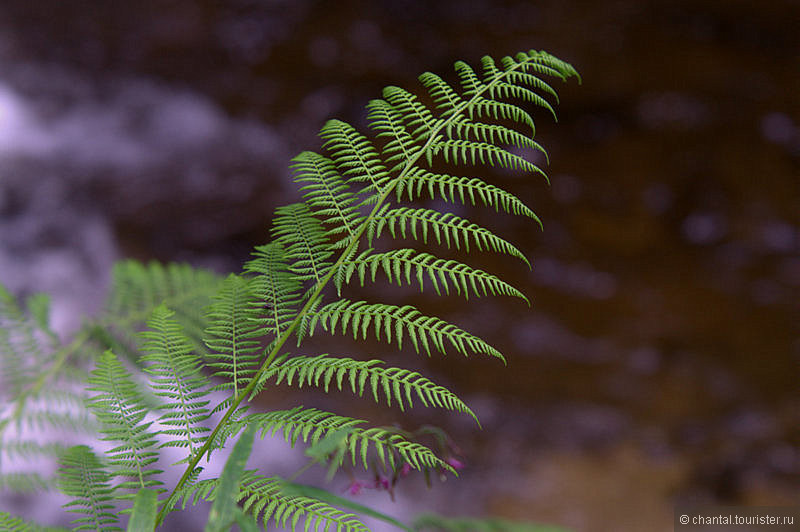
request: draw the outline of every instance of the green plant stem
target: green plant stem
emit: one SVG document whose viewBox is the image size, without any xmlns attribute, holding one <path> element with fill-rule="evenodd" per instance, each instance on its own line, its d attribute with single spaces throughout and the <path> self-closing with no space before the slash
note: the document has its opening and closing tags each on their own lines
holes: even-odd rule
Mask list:
<svg viewBox="0 0 800 532">
<path fill-rule="evenodd" d="M 476 92 L 469 101 L 463 103 L 455 109 L 448 119 L 441 122 L 438 127 L 432 130 L 425 144 L 412 156 L 407 160 L 404 168 L 398 175 L 383 191 L 370 213 L 352 235 L 347 246 L 325 276 L 317 282 L 316 288 L 286 330 L 278 336 L 272 350 L 248 384 L 232 402 L 203 445 L 187 465 L 186 469 L 159 512 L 156 519 L 156 528 L 162 523 L 168 511 L 174 496 L 184 485 L 195 469 L 201 457 L 208 452 L 217 435 L 237 409 L 246 396 L 250 395 L 291 335 L 315 303 L 324 289 L 339 267 L 358 245 L 363 234 L 382 206 L 421 156 L 427 153 L 429 148 L 438 138 L 438 133 L 447 128 L 453 117 L 460 116 L 464 109 L 469 108 L 483 93 L 492 91 L 497 82 L 504 78 L 511 72 L 519 69 L 525 62 L 519 62 Z"/>
</svg>

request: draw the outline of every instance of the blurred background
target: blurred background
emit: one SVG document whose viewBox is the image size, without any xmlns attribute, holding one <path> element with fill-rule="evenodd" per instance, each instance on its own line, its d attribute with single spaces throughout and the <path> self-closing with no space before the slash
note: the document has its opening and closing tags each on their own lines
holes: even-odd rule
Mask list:
<svg viewBox="0 0 800 532">
<path fill-rule="evenodd" d="M 383 358 L 405 367 L 423 369 L 462 396 L 481 418 L 483 431 L 468 418 L 443 418 L 433 411 L 381 411 L 346 394 L 304 397 L 303 403 L 411 427 L 438 422 L 449 432 L 465 467 L 460 479 L 427 489 L 420 477 L 401 482 L 396 499 L 369 490 L 358 499 L 401 518 L 431 509 L 451 515 L 491 515 L 558 524 L 579 531 L 671 530 L 674 503 L 796 505 L 800 491 L 798 370 L 800 359 L 800 48 L 796 0 L 757 2 L 737 0 L 478 1 L 143 0 L 139 2 L 4 0 L 0 5 L 0 281 L 22 296 L 41 289 L 53 294 L 55 324 L 65 336 L 101 304 L 114 260 L 127 257 L 188 262 L 222 272 L 240 269 L 252 246 L 266 242 L 273 208 L 299 198 L 288 171 L 288 160 L 303 149 L 319 149 L 318 130 L 327 118 L 337 117 L 365 129 L 365 104 L 388 83 L 419 91 L 415 77 L 427 69 L 449 77 L 456 59 L 477 65 L 482 54 L 501 56 L 536 47 L 574 64 L 585 82 L 560 85 L 559 123 L 537 111 L 537 140 L 549 150 L 551 187 L 538 178 L 501 172 L 488 177 L 523 198 L 544 221 L 544 232 L 522 219 L 465 212 L 474 222 L 494 228 L 530 256 L 534 268 L 493 256 L 476 256 L 478 265 L 511 281 L 532 299 L 532 309 L 516 299 L 484 298 L 469 312 L 461 301 L 386 289 L 394 297 L 441 315 L 496 345 L 509 358 L 509 367 L 485 360 L 430 359 L 384 351 L 381 345 L 353 346 L 337 338 L 323 346 L 330 353 Z M 256 458 L 289 475 L 303 459 L 274 444 Z M 264 405 L 293 404 L 300 396 L 286 387 L 265 393 Z M 43 514 L 36 500 L 17 500 L 21 510 Z M 328 487 L 335 492 L 347 488 L 344 477 Z"/>
</svg>

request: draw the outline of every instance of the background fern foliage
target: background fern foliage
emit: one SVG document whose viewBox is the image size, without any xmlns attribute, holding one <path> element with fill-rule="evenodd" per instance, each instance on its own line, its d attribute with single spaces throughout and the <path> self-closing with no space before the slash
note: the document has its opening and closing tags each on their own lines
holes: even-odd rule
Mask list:
<svg viewBox="0 0 800 532">
<path fill-rule="evenodd" d="M 495 275 L 454 259 L 437 257 L 433 244 L 468 254 L 478 251 L 505 254 L 530 266 L 522 251 L 487 227 L 421 202 L 438 199 L 437 206 L 460 204 L 540 220 L 522 199 L 473 175 L 486 165 L 546 176 L 526 155 L 544 150 L 535 140 L 534 107 L 555 115 L 556 92 L 548 83 L 578 75 L 571 66 L 547 53 L 532 51 L 496 60 L 485 56 L 478 71 L 463 62 L 456 63 L 457 85 L 429 72 L 420 76 L 422 88 L 416 93 L 392 86 L 367 105 L 370 132 L 361 132 L 343 121 L 331 120 L 322 127 L 323 152 L 302 152 L 291 163 L 302 200 L 276 210 L 269 243 L 257 247 L 241 273 L 224 278 L 186 266 L 122 263 L 115 269 L 113 289 L 103 315 L 87 323 L 71 342 L 64 344 L 48 328 L 46 297 L 34 297 L 23 309 L 6 290 L 0 290 L 0 339 L 6 407 L 0 426 L 3 483 L 7 488 L 27 490 L 55 487 L 74 499 L 65 508 L 77 514 L 73 529 L 118 530 L 127 518 L 134 529 L 159 528 L 170 513 L 202 500 L 214 501 L 206 530 L 227 530 L 235 523 L 245 531 L 261 525 L 308 530 L 367 530 L 357 514 L 373 512 L 320 489 L 304 488 L 245 466 L 250 450 L 262 437 L 280 436 L 292 445 L 305 444 L 313 462 L 326 462 L 332 475 L 339 466 L 374 468 L 393 477 L 413 471 L 452 471 L 454 465 L 408 433 L 339 414 L 301 406 L 283 410 L 256 411 L 250 402 L 265 387 L 280 384 L 351 393 L 400 410 L 421 406 L 477 417 L 457 395 L 418 372 L 351 355 L 307 352 L 303 341 L 313 335 L 351 334 L 357 340 L 371 338 L 400 349 L 406 346 L 425 356 L 453 353 L 504 358 L 490 343 L 451 323 L 407 305 L 347 298 L 348 286 L 388 282 L 457 297 L 513 296 L 528 302 L 521 291 Z M 51 456 L 60 463 L 56 478 L 18 468 L 26 456 Z M 230 446 L 231 440 L 238 440 L 219 479 L 205 474 L 200 460 Z M 428 517 L 416 526 L 461 529 L 464 523 Z M 160 460 L 164 446 L 178 449 L 184 458 L 168 466 Z M 31 524 L 3 513 L 0 518 L 20 530 Z M 179 481 L 169 483 L 165 468 L 175 468 Z M 411 238 L 423 250 L 396 243 Z"/>
</svg>

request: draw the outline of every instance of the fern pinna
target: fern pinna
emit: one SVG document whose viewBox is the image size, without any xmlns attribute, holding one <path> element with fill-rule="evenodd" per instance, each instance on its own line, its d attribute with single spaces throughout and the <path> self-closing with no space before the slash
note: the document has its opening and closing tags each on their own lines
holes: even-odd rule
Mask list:
<svg viewBox="0 0 800 532">
<path fill-rule="evenodd" d="M 149 381 L 149 391 L 125 369 L 112 335 L 89 380 L 89 404 L 112 447 L 103 460 L 82 447 L 62 453 L 61 482 L 86 516 L 75 522 L 79 528 L 93 522 L 113 530 L 116 521 L 109 517 L 108 493 L 123 501 L 137 495 L 131 522 L 161 525 L 171 511 L 200 500 L 215 500 L 207 530 L 224 530 L 235 522 L 244 530 L 271 521 L 283 528 L 366 530 L 356 515 L 339 510 L 315 490 L 299 495 L 280 479 L 243 469 L 250 445 L 236 445 L 221 478 L 205 478 L 199 461 L 225 446 L 229 439 L 280 434 L 291 444 L 307 443 L 315 460 L 329 460 L 333 471 L 346 460 L 353 466 L 373 467 L 396 476 L 400 470 L 453 470 L 450 463 L 400 429 L 371 427 L 364 421 L 307 407 L 256 413 L 249 403 L 265 386 L 285 384 L 351 392 L 402 409 L 418 404 L 476 416 L 454 393 L 415 371 L 383 365 L 383 361 L 305 352 L 303 339 L 321 332 L 351 334 L 357 339 L 371 338 L 428 355 L 453 351 L 465 356 L 486 355 L 506 361 L 501 353 L 486 341 L 438 317 L 426 315 L 413 306 L 371 301 L 354 301 L 343 296 L 351 282 L 363 286 L 385 280 L 467 298 L 492 295 L 525 298 L 522 292 L 497 276 L 459 261 L 393 243 L 394 239 L 411 238 L 421 245 L 435 242 L 466 254 L 475 250 L 506 254 L 530 265 L 521 250 L 489 229 L 453 213 L 419 206 L 419 200 L 432 199 L 539 219 L 521 198 L 478 177 L 441 173 L 441 167 L 495 166 L 546 176 L 538 166 L 524 157 L 526 150 L 545 151 L 536 141 L 532 108 L 541 107 L 554 115 L 555 92 L 545 78 L 567 79 L 578 74 L 570 65 L 545 52 L 530 51 L 496 61 L 484 56 L 480 72 L 462 62 L 456 62 L 457 87 L 430 72 L 420 76 L 422 95 L 392 86 L 367 105 L 370 136 L 339 120 L 331 120 L 322 127 L 323 153 L 304 151 L 290 163 L 303 200 L 276 210 L 269 244 L 258 246 L 241 274 L 203 283 L 217 290 L 204 314 L 177 319 L 173 305 L 182 299 L 151 302 L 148 329 L 137 336 L 140 363 Z M 183 449 L 183 474 L 174 486 L 166 486 L 155 461 L 164 445 Z"/>
</svg>

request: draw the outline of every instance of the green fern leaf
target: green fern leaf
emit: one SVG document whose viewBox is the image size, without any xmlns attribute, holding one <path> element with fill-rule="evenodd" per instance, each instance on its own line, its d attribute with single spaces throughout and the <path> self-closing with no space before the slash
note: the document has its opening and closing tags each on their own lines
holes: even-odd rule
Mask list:
<svg viewBox="0 0 800 532">
<path fill-rule="evenodd" d="M 387 405 L 391 405 L 393 400 L 402 411 L 406 406 L 413 407 L 413 397 L 417 398 L 426 407 L 435 407 L 466 413 L 478 421 L 471 409 L 449 390 L 434 383 L 417 372 L 393 367 L 380 367 L 384 363 L 379 360 L 362 361 L 349 358 L 334 358 L 324 354 L 313 357 L 295 356 L 276 361 L 270 371 L 265 374 L 265 378 L 274 378 L 276 386 L 285 381 L 289 385 L 322 387 L 327 394 L 333 384 L 341 392 L 347 382 L 351 391 L 362 398 L 368 388 L 376 403 L 380 403 L 381 391 Z"/>
<path fill-rule="evenodd" d="M 471 240 L 479 251 L 489 250 L 513 256 L 525 262 L 530 267 L 528 260 L 514 245 L 496 235 L 489 230 L 451 213 L 442 213 L 432 209 L 398 208 L 390 208 L 387 204 L 373 219 L 367 231 L 368 241 L 371 245 L 372 240 L 380 236 L 386 227 L 393 238 L 412 238 L 427 244 L 429 235 L 433 234 L 437 244 L 445 244 L 449 249 L 451 245 L 460 250 L 463 243 L 465 252 L 469 253 Z"/>
<path fill-rule="evenodd" d="M 237 433 L 246 426 L 256 426 L 263 437 L 272 436 L 281 431 L 285 441 L 294 447 L 299 442 L 315 444 L 322 440 L 327 434 L 339 431 L 347 431 L 347 437 L 342 441 L 345 450 L 340 459 L 344 458 L 345 453 L 350 455 L 353 467 L 359 460 L 365 469 L 369 468 L 369 456 L 371 450 L 381 467 L 396 470 L 405 463 L 418 470 L 432 469 L 453 471 L 449 465 L 438 457 L 426 446 L 409 440 L 399 431 L 389 428 L 364 428 L 360 427 L 365 421 L 338 415 L 311 408 L 297 407 L 293 409 L 246 415 L 232 422 L 225 430 L 220 432 L 219 441 L 224 441 L 233 434 Z"/>
<path fill-rule="evenodd" d="M 353 302 L 343 299 L 323 307 L 314 314 L 309 325 L 309 335 L 313 335 L 316 325 L 319 323 L 323 329 L 332 334 L 337 331 L 337 324 L 341 324 L 341 333 L 346 335 L 349 324 L 354 338 L 366 338 L 371 324 L 377 340 L 383 335 L 390 344 L 394 338 L 398 345 L 398 349 L 402 348 L 403 335 L 407 333 L 417 353 L 422 347 L 430 357 L 432 344 L 440 353 L 445 353 L 445 341 L 463 355 L 468 356 L 470 352 L 487 354 L 505 360 L 501 353 L 481 339 L 466 332 L 453 325 L 435 317 L 424 316 L 412 306 L 406 305 L 401 307 L 383 304 L 369 304 L 363 301 Z"/>
<path fill-rule="evenodd" d="M 259 310 L 247 279 L 231 274 L 226 278 L 208 311 L 206 317 L 209 323 L 206 333 L 206 344 L 211 351 L 208 366 L 215 369 L 212 376 L 223 380 L 213 390 L 232 390 L 231 400 L 236 398 L 249 382 L 259 363 L 261 349 L 260 342 L 256 339 L 258 327 Z M 226 402 L 222 401 L 223 409 Z"/>
<path fill-rule="evenodd" d="M 533 118 L 523 107 L 500 99 L 516 98 L 552 110 L 545 98 L 554 92 L 537 77 L 550 74 L 563 79 L 575 74 L 569 65 L 540 52 L 532 51 L 501 60 L 502 68 L 485 59 L 482 77 L 461 61 L 455 65 L 461 84 L 458 91 L 429 76 L 422 81 L 435 101 L 432 107 L 410 92 L 392 86 L 384 90 L 382 99 L 368 103 L 368 123 L 377 138 L 368 139 L 340 121 L 330 121 L 322 130 L 327 155 L 303 151 L 291 164 L 308 208 L 294 207 L 281 211 L 274 232 L 277 242 L 257 248 L 257 258 L 246 266 L 256 298 L 258 333 L 268 339 L 263 361 L 240 395 L 227 403 L 222 419 L 189 465 L 173 493 L 180 493 L 197 469 L 198 456 L 218 448 L 249 425 L 258 426 L 263 433 L 279 431 L 292 444 L 300 440 L 313 445 L 330 433 L 344 435 L 348 453 L 335 453 L 341 460 L 347 454 L 367 466 L 367 454 L 374 454 L 381 465 L 394 467 L 401 461 L 419 469 L 451 469 L 425 447 L 407 440 L 403 434 L 385 429 L 363 429 L 360 421 L 306 408 L 252 415 L 242 405 L 245 397 L 252 398 L 290 358 L 279 358 L 292 334 L 300 340 L 318 326 L 330 332 L 352 332 L 356 338 L 366 338 L 370 331 L 401 349 L 405 334 L 417 351 L 445 350 L 447 345 L 463 354 L 482 353 L 502 358 L 502 354 L 482 340 L 438 318 L 423 315 L 413 307 L 338 300 L 323 306 L 322 299 L 329 284 L 341 285 L 356 273 L 364 277 L 382 267 L 390 279 L 409 282 L 412 274 L 446 290 L 451 283 L 463 294 L 519 293 L 496 277 L 454 262 L 442 262 L 426 254 L 401 249 L 372 254 L 358 251 L 377 231 L 393 194 L 413 200 L 427 190 L 430 196 L 482 205 L 539 220 L 518 197 L 479 179 L 448 176 L 428 170 L 437 162 L 482 163 L 526 170 L 544 175 L 536 166 L 509 147 L 541 149 L 531 137 L 515 130 L 520 124 L 534 128 Z M 457 247 L 469 240 L 514 255 L 517 249 L 458 219 L 423 215 L 420 223 L 446 241 L 451 237 Z M 424 385 L 408 375 L 362 366 L 356 372 L 359 379 L 369 378 L 373 396 L 381 390 L 387 401 L 408 401 L 415 384 Z M 328 244 L 293 229 L 302 225 L 290 217 L 309 211 L 318 222 L 309 234 L 324 235 Z M 315 250 L 339 253 L 322 258 L 331 268 L 315 268 L 310 261 L 323 257 Z M 329 384 L 335 373 L 314 373 L 314 381 Z M 412 214 L 396 224 L 413 226 Z M 165 506 L 159 514 L 158 523 L 169 509 Z M 308 365 L 307 383 L 313 363 Z"/>
<path fill-rule="evenodd" d="M 434 173 L 421 169 L 416 169 L 408 172 L 402 183 L 398 184 L 396 191 L 399 201 L 404 191 L 410 201 L 422 196 L 423 190 L 427 191 L 430 198 L 440 198 L 453 203 L 458 202 L 465 204 L 477 205 L 478 200 L 484 205 L 510 214 L 526 216 L 533 219 L 541 226 L 541 222 L 535 213 L 516 196 L 496 186 L 486 183 L 478 178 L 460 177 Z"/>
<path fill-rule="evenodd" d="M 155 449 L 156 439 L 148 430 L 152 423 L 143 421 L 147 412 L 137 386 L 114 354 L 109 349 L 99 358 L 96 369 L 90 374 L 88 391 L 95 393 L 88 402 L 89 407 L 101 423 L 101 431 L 104 435 L 103 440 L 115 442 L 119 445 L 106 452 L 109 462 L 114 469 L 114 476 L 131 478 L 122 482 L 116 486 L 122 489 L 138 489 L 161 485 L 160 481 L 148 478 L 162 472 L 148 467 L 157 460 L 158 454 Z"/>
<path fill-rule="evenodd" d="M 297 306 L 300 300 L 301 283 L 289 270 L 287 262 L 286 252 L 280 244 L 274 242 L 269 244 L 255 247 L 255 258 L 245 265 L 245 272 L 256 275 L 250 282 L 250 288 L 255 297 L 252 308 L 263 316 L 254 320 L 259 326 L 250 333 L 254 336 L 280 336 L 291 324 L 297 313 Z"/>
<path fill-rule="evenodd" d="M 412 284 L 412 273 L 422 291 L 426 279 L 433 287 L 437 294 L 441 296 L 441 289 L 448 295 L 451 282 L 457 293 L 468 299 L 470 293 L 478 296 L 491 294 L 519 297 L 529 303 L 526 297 L 518 290 L 495 276 L 453 260 L 442 259 L 427 253 L 420 253 L 413 249 L 405 248 L 383 253 L 374 253 L 368 249 L 339 268 L 344 272 L 338 277 L 348 284 L 356 272 L 363 287 L 368 271 L 373 283 L 379 268 L 383 270 L 390 282 Z"/>
<path fill-rule="evenodd" d="M 0 530 L 7 532 L 67 532 L 67 529 L 63 528 L 49 527 L 42 526 L 27 520 L 12 515 L 6 512 L 0 512 Z"/>
<path fill-rule="evenodd" d="M 358 132 L 353 126 L 338 120 L 329 120 L 320 132 L 320 137 L 326 141 L 322 146 L 330 151 L 334 162 L 343 175 L 351 178 L 351 183 L 364 182 L 368 183 L 366 191 L 371 197 L 363 203 L 369 204 L 377 198 L 392 178 L 380 159 L 378 152 L 367 137 Z"/>
<path fill-rule="evenodd" d="M 369 111 L 368 116 L 370 127 L 378 132 L 376 137 L 388 139 L 381 151 L 385 163 L 396 163 L 389 171 L 394 172 L 404 167 L 409 160 L 414 160 L 422 148 L 416 145 L 415 140 L 405 128 L 400 113 L 394 109 L 390 103 L 384 100 L 373 100 L 366 106 Z"/>
<path fill-rule="evenodd" d="M 207 394 L 208 379 L 200 372 L 201 362 L 198 356 L 194 354 L 193 347 L 183 333 L 182 328 L 174 318 L 175 313 L 162 304 L 154 310 L 147 324 L 149 329 L 139 334 L 142 340 L 143 361 L 147 364 L 144 369 L 150 376 L 149 382 L 157 397 L 162 397 L 161 409 L 167 411 L 159 417 L 159 422 L 169 428 L 161 429 L 160 435 L 169 439 L 161 443 L 160 447 L 188 447 L 189 454 L 183 461 L 190 460 L 201 443 L 203 436 L 209 429 L 201 424 L 209 417 L 207 406 L 209 401 L 202 400 Z"/>
<path fill-rule="evenodd" d="M 302 524 L 304 531 L 315 530 L 335 530 L 339 532 L 368 532 L 369 530 L 354 514 L 344 512 L 326 503 L 310 497 L 292 495 L 288 496 L 281 494 L 283 480 L 277 477 L 268 477 L 260 475 L 254 470 L 245 471 L 241 479 L 237 499 L 247 513 L 261 520 L 265 529 L 269 528 L 270 519 L 277 528 L 296 530 Z M 216 499 L 220 479 L 207 479 L 198 482 L 183 490 L 179 497 L 184 508 L 189 504 L 195 505 L 200 500 L 212 501 Z"/>
<path fill-rule="evenodd" d="M 307 183 L 300 188 L 304 193 L 305 201 L 324 222 L 332 226 L 326 233 L 333 238 L 344 236 L 353 238 L 361 221 L 361 217 L 355 205 L 356 196 L 351 190 L 347 183 L 338 172 L 333 161 L 314 152 L 306 151 L 295 157 L 292 161 L 291 167 L 295 173 L 295 181 L 299 183 Z M 341 246 L 345 245 L 349 240 L 345 239 L 340 241 Z"/>
<path fill-rule="evenodd" d="M 61 466 L 58 471 L 60 490 L 66 495 L 73 497 L 72 501 L 64 505 L 70 512 L 83 514 L 86 516 L 72 521 L 73 530 L 91 530 L 106 531 L 123 530 L 117 525 L 118 521 L 112 502 L 113 490 L 110 485 L 111 475 L 104 469 L 102 464 L 90 448 L 84 445 L 70 447 L 61 458 Z"/>
<path fill-rule="evenodd" d="M 300 281 L 313 281 L 314 285 L 318 284 L 332 266 L 328 259 L 334 254 L 329 249 L 330 243 L 320 221 L 312 214 L 309 206 L 303 203 L 297 203 L 277 208 L 272 233 L 275 241 L 283 246 L 286 252 L 290 270 Z"/>
</svg>

